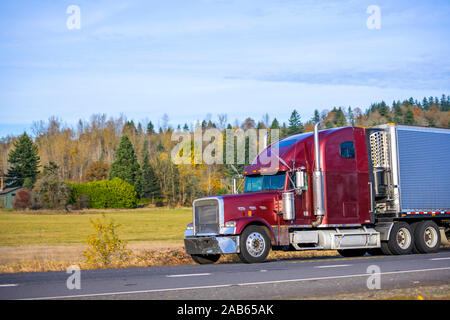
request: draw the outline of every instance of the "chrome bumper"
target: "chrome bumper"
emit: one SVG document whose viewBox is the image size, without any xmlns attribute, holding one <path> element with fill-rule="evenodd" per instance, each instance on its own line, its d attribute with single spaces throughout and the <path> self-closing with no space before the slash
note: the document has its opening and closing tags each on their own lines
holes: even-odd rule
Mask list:
<svg viewBox="0 0 450 320">
<path fill-rule="evenodd" d="M 187 254 L 226 254 L 239 253 L 239 236 L 207 236 L 205 237 L 189 237 L 184 239 L 185 247 Z"/>
</svg>

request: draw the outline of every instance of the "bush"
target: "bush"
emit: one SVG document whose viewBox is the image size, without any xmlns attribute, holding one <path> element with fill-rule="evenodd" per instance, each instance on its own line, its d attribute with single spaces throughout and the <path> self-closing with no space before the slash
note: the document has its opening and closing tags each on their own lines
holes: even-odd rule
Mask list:
<svg viewBox="0 0 450 320">
<path fill-rule="evenodd" d="M 19 190 L 14 198 L 13 203 L 13 208 L 16 209 L 25 209 L 31 206 L 31 200 L 30 202 L 31 197 L 30 196 L 30 192 L 26 190 Z"/>
<path fill-rule="evenodd" d="M 159 198 L 157 199 L 155 199 L 155 206 L 158 207 L 162 207 L 164 206 L 164 202 L 163 199 Z"/>
<path fill-rule="evenodd" d="M 37 181 L 35 186 L 33 190 L 32 201 L 32 208 L 37 209 L 43 208 L 48 209 L 68 209 L 67 207 L 70 202 L 71 192 L 71 185 L 63 181 L 60 181 L 56 175 L 42 175 Z"/>
<path fill-rule="evenodd" d="M 94 181 L 84 184 L 72 184 L 71 204 L 76 208 L 81 209 L 87 207 L 96 209 L 111 208 L 135 208 L 137 204 L 136 192 L 133 186 L 119 178 L 115 178 L 111 180 Z"/>
<path fill-rule="evenodd" d="M 93 227 L 94 231 L 87 239 L 88 248 L 83 253 L 87 265 L 93 267 L 103 267 L 111 265 L 120 265 L 126 262 L 132 252 L 126 249 L 126 242 L 120 240 L 115 230 L 121 225 L 115 223 L 112 217 L 108 222 L 104 214 L 103 214 L 101 219 L 94 220 L 90 219 L 91 226 Z"/>
</svg>

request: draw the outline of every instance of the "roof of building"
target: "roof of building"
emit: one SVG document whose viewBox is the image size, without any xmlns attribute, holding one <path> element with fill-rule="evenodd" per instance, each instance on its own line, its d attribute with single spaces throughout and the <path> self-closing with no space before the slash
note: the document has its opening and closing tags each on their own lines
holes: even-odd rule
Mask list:
<svg viewBox="0 0 450 320">
<path fill-rule="evenodd" d="M 1 191 L 0 190 L 0 195 L 9 193 L 14 191 L 20 189 L 20 187 L 14 187 L 12 188 L 6 188 Z"/>
</svg>

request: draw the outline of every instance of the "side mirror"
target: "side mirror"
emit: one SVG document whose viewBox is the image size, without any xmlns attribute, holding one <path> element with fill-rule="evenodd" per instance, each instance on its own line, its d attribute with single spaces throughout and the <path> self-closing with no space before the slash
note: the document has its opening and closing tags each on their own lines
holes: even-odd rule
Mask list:
<svg viewBox="0 0 450 320">
<path fill-rule="evenodd" d="M 303 170 L 305 170 L 305 167 L 301 167 L 300 169 L 295 172 L 295 187 L 298 193 L 300 193 L 304 190 L 307 190 L 307 173 Z"/>
<path fill-rule="evenodd" d="M 300 189 L 301 190 L 304 186 L 305 182 L 304 179 L 304 175 L 302 171 L 296 171 L 295 174 L 295 181 L 296 189 Z"/>
</svg>

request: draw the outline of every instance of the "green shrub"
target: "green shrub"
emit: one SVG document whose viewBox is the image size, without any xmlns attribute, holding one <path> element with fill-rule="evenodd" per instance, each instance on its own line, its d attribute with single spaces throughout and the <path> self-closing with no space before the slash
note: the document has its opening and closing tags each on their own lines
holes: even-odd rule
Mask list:
<svg viewBox="0 0 450 320">
<path fill-rule="evenodd" d="M 82 253 L 85 259 L 85 263 L 90 267 L 104 267 L 112 265 L 120 265 L 126 262 L 132 252 L 126 248 L 126 242 L 120 240 L 115 230 L 121 225 L 115 223 L 112 217 L 108 222 L 107 220 L 104 214 L 103 214 L 101 219 L 94 220 L 90 219 L 91 226 L 93 227 L 94 231 L 87 239 L 88 248 Z"/>
<path fill-rule="evenodd" d="M 111 208 L 135 208 L 137 205 L 137 194 L 133 186 L 119 178 L 115 178 L 111 180 L 94 181 L 84 184 L 73 184 L 72 187 L 71 204 L 76 208 L 80 209 L 87 207 L 96 209 Z"/>
</svg>

